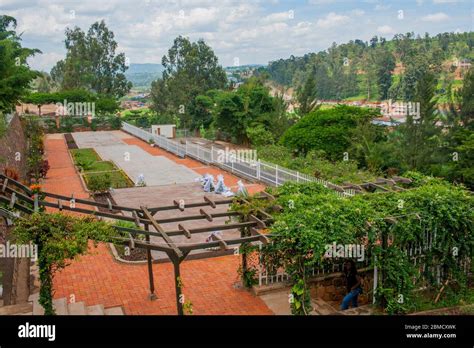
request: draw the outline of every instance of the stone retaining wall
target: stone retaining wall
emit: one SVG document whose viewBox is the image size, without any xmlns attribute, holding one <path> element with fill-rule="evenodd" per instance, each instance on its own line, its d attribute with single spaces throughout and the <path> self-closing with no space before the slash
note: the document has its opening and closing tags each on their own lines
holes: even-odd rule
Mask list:
<svg viewBox="0 0 474 348">
<path fill-rule="evenodd" d="M 326 301 L 331 301 L 340 302 L 347 293 L 343 275 L 339 272 L 319 277 L 313 278 L 309 280 L 311 297 L 314 298 L 320 298 Z M 373 270 L 360 270 L 359 274 L 363 280 L 363 292 L 359 297 L 358 301 L 360 305 L 363 305 L 372 302 L 373 280 Z"/>
</svg>

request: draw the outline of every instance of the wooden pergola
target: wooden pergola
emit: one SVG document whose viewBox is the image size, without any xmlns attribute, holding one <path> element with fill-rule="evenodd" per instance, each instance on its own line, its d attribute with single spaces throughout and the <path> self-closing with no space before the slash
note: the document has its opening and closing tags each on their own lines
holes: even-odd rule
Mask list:
<svg viewBox="0 0 474 348">
<path fill-rule="evenodd" d="M 0 214 L 10 225 L 15 217 L 12 211 L 17 210 L 26 214 L 31 214 L 37 211 L 42 207 L 56 208 L 60 211 L 70 211 L 101 218 L 133 222 L 136 226 L 132 228 L 117 226 L 112 226 L 124 236 L 113 237 L 118 242 L 133 248 L 146 249 L 150 292 L 150 300 L 156 299 L 151 252 L 153 250 L 166 253 L 173 264 L 175 280 L 177 310 L 179 315 L 183 315 L 183 302 L 181 298 L 180 273 L 180 265 L 192 250 L 205 250 L 211 248 L 218 248 L 222 250 L 227 250 L 243 243 L 260 242 L 267 244 L 269 236 L 260 232 L 272 223 L 272 216 L 262 210 L 248 216 L 244 216 L 240 213 L 231 211 L 216 213 L 209 213 L 200 208 L 199 214 L 169 218 L 158 218 L 154 216 L 161 211 L 177 210 L 181 212 L 188 208 L 205 207 L 216 208 L 217 205 L 228 204 L 238 201 L 248 203 L 243 197 L 214 200 L 205 195 L 203 202 L 188 203 L 185 207 L 175 200 L 173 205 L 156 207 L 130 207 L 113 204 L 109 201 L 104 203 L 46 192 L 41 192 L 42 199 L 28 187 L 0 173 L 0 201 L 8 205 L 8 209 L 0 209 Z M 189 239 L 195 234 L 226 230 L 239 229 L 241 233 L 240 238 L 225 239 L 213 233 L 209 242 L 182 244 L 177 243 L 170 237 L 177 236 L 183 236 Z M 165 231 L 161 224 L 205 219 L 211 222 L 217 217 L 240 218 L 241 222 L 233 222 L 197 228 L 186 228 L 179 222 L 177 230 Z M 273 196 L 265 192 L 262 192 L 254 198 L 274 200 Z M 163 243 L 153 243 L 149 240 L 151 236 L 162 238 Z M 246 268 L 246 255 L 242 253 L 242 268 Z M 106 208 L 109 212 L 99 211 L 98 208 Z M 76 207 L 77 203 L 86 207 Z M 118 210 L 118 214 L 111 213 Z M 144 236 L 144 240 L 138 237 Z"/>
</svg>

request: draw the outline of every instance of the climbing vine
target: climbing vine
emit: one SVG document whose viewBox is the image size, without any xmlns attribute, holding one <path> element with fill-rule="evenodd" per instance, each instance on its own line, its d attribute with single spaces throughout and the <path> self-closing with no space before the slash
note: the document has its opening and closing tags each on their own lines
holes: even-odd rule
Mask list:
<svg viewBox="0 0 474 348">
<path fill-rule="evenodd" d="M 54 315 L 55 313 L 53 306 L 53 282 L 54 274 L 59 270 L 65 268 L 68 264 L 68 260 L 72 260 L 77 256 L 87 252 L 89 239 L 95 242 L 102 241 L 110 241 L 110 237 L 116 234 L 115 229 L 105 222 L 97 220 L 91 217 L 85 217 L 79 218 L 64 214 L 39 212 L 17 220 L 14 228 L 13 235 L 16 243 L 33 243 L 37 245 L 40 282 L 41 286 L 40 289 L 39 302 L 45 310 L 45 315 Z"/>
<path fill-rule="evenodd" d="M 348 198 L 342 198 L 317 183 L 300 184 L 288 183 L 271 191 L 279 196 L 273 204 L 279 208 L 271 211 L 275 221 L 270 227 L 271 243 L 264 247 L 262 257 L 266 265 L 270 265 L 274 268 L 283 267 L 293 282 L 291 307 L 294 314 L 308 314 L 309 296 L 307 281 L 310 269 L 323 266 L 331 261 L 324 257 L 326 244 L 356 244 L 365 246 L 365 257 L 370 260 L 370 265 L 378 267 L 382 276 L 376 292 L 376 300 L 389 313 L 402 313 L 412 310 L 414 302 L 414 291 L 422 287 L 440 288 L 436 267 L 441 266 L 449 283 L 458 288 L 465 288 L 466 282 L 461 260 L 472 259 L 474 246 L 473 205 L 473 196 L 461 186 L 455 186 L 437 179 L 416 176 L 417 180 L 410 190 L 358 195 Z M 404 251 L 415 247 L 424 248 L 423 258 L 415 265 L 411 257 Z M 433 242 L 428 248 L 427 239 Z M 241 212 L 245 209 L 239 206 Z M 251 210 L 256 208 L 246 207 Z"/>
</svg>

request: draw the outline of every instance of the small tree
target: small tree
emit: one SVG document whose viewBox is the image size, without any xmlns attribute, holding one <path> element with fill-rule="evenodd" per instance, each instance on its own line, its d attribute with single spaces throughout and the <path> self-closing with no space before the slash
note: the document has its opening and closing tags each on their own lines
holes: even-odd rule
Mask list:
<svg viewBox="0 0 474 348">
<path fill-rule="evenodd" d="M 114 229 L 105 222 L 99 221 L 91 217 L 78 218 L 73 216 L 56 213 L 52 214 L 42 212 L 40 213 L 35 213 L 27 217 L 19 219 L 16 224 L 13 234 L 17 243 L 26 244 L 31 242 L 37 246 L 39 271 L 41 284 L 39 302 L 45 310 L 45 315 L 54 315 L 55 313 L 53 306 L 53 279 L 56 272 L 66 267 L 68 264 L 67 260 L 72 260 L 77 256 L 87 253 L 89 240 L 98 241 L 109 241 L 111 236 L 116 233 Z"/>
</svg>

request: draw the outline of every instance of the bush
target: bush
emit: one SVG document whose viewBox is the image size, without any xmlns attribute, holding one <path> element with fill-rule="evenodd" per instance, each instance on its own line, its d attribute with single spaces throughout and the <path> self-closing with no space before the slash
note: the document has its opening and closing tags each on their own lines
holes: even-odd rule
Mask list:
<svg viewBox="0 0 474 348">
<path fill-rule="evenodd" d="M 373 118 L 377 116 L 377 111 L 372 109 L 340 105 L 331 109 L 320 109 L 304 117 L 297 123 L 287 130 L 281 138 L 281 143 L 292 150 L 296 150 L 304 155 L 313 150 L 324 150 L 330 160 L 342 160 L 344 152 L 348 151 L 351 144 L 351 137 L 354 130 L 361 121 L 369 122 Z"/>
<path fill-rule="evenodd" d="M 87 178 L 87 185 L 90 191 L 91 191 L 95 194 L 105 193 L 108 192 L 112 184 L 111 178 L 109 174 L 102 174 L 98 175 L 89 175 Z"/>
<path fill-rule="evenodd" d="M 274 138 L 271 132 L 267 130 L 266 130 L 264 126 L 260 124 L 254 127 L 248 127 L 246 131 L 246 132 L 251 144 L 255 146 L 259 146 L 270 145 L 274 143 Z"/>
</svg>

